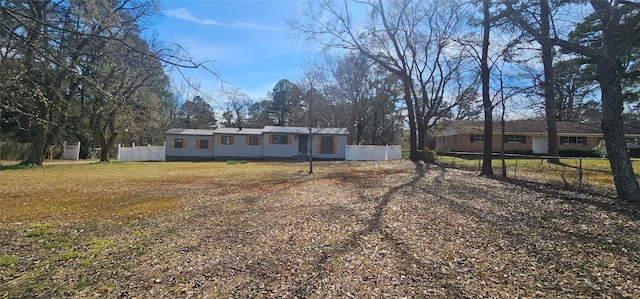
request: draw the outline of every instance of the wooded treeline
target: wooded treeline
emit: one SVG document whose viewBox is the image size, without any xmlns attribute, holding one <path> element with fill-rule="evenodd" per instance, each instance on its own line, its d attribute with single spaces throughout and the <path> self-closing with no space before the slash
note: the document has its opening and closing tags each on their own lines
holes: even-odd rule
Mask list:
<svg viewBox="0 0 640 299">
<path fill-rule="evenodd" d="M 221 92 L 225 104 L 220 125 L 231 127 L 252 127 L 259 128 L 270 125 L 308 127 L 345 127 L 349 129 L 351 142 L 355 144 L 373 144 L 377 145 L 394 144 L 401 142 L 404 129 L 404 116 L 400 100 L 401 92 L 401 85 L 397 76 L 371 63 L 364 56 L 353 54 L 328 59 L 326 64 L 309 69 L 306 76 L 295 82 L 285 79 L 279 81 L 265 99 L 253 102 L 239 90 Z"/>
<path fill-rule="evenodd" d="M 0 97 L 0 139 L 31 143 L 31 149 L 26 162 L 41 164 L 50 145 L 79 140 L 83 143 L 82 155 L 86 156 L 91 148 L 102 148 L 101 160 L 108 161 L 108 154 L 117 142 L 123 142 L 123 133 L 127 131 L 131 139 L 143 143 L 153 143 L 164 138 L 163 134 L 168 125 L 172 101 L 168 77 L 164 74 L 167 67 L 197 68 L 202 65 L 184 58 L 187 54 L 143 37 L 141 23 L 157 11 L 157 3 L 152 1 L 126 0 L 63 1 L 59 0 L 4 1 L 0 2 Z"/>
</svg>

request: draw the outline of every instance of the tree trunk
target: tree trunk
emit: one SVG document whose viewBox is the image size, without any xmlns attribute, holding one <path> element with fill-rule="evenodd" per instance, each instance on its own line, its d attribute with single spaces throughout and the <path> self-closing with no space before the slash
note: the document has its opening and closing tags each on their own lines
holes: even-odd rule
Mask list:
<svg viewBox="0 0 640 299">
<path fill-rule="evenodd" d="M 547 0 L 540 0 L 541 14 L 541 34 L 544 40 L 539 40 L 542 47 L 542 57 L 544 73 L 544 82 L 543 82 L 545 102 L 545 115 L 547 127 L 548 141 L 548 155 L 552 157 L 548 159 L 548 163 L 559 163 L 559 141 L 557 133 L 557 126 L 556 103 L 554 91 L 555 77 L 553 66 L 553 52 L 552 54 L 553 45 L 550 41 L 550 8 Z"/>
<path fill-rule="evenodd" d="M 43 165 L 44 155 L 47 151 L 48 145 L 47 143 L 48 139 L 44 128 L 38 128 L 38 131 L 34 137 L 32 141 L 32 146 L 30 150 L 27 158 L 24 162 L 28 163 L 32 163 L 38 165 Z"/>
<path fill-rule="evenodd" d="M 489 88 L 490 72 L 488 65 L 488 55 L 490 31 L 490 15 L 489 10 L 490 0 L 483 0 L 483 12 L 484 16 L 483 23 L 483 41 L 482 46 L 481 69 L 482 92 L 484 116 L 484 135 L 483 158 L 483 162 L 480 175 L 487 176 L 494 176 L 492 165 L 492 137 L 493 133 L 492 122 L 493 116 L 492 118 L 493 107 L 490 96 Z"/>
<path fill-rule="evenodd" d="M 421 153 L 423 160 L 424 158 L 424 153 L 426 133 L 426 125 L 425 108 L 424 106 L 426 101 L 424 89 L 422 89 L 422 95 L 418 96 L 412 87 L 412 91 L 414 96 L 414 101 L 416 117 L 418 145 L 417 146 L 418 151 Z"/>
<path fill-rule="evenodd" d="M 604 134 L 608 156 L 612 171 L 617 194 L 620 200 L 632 202 L 640 202 L 640 189 L 637 179 L 633 170 L 629 154 L 627 150 L 626 145 L 623 120 L 621 116 L 623 111 L 623 100 L 621 84 L 621 75 L 622 69 L 614 63 L 599 62 L 598 65 L 598 79 L 602 95 L 602 122 L 601 126 Z"/>
<path fill-rule="evenodd" d="M 505 142 L 504 144 L 505 136 L 505 122 L 506 104 L 506 100 L 504 94 L 504 83 L 502 69 L 500 72 L 500 86 L 501 114 L 500 118 L 501 130 L 501 134 L 500 134 L 502 142 L 501 143 L 501 147 L 500 151 L 501 157 L 501 175 L 503 178 L 507 178 L 507 168 L 505 158 Z"/>
<path fill-rule="evenodd" d="M 101 132 L 98 136 L 99 141 L 101 149 L 100 156 L 100 162 L 108 162 L 109 160 L 109 156 L 108 152 L 109 152 L 107 145 L 107 141 L 105 137 L 103 132 Z"/>
<path fill-rule="evenodd" d="M 410 135 L 409 141 L 410 145 L 410 154 L 409 159 L 413 161 L 417 161 L 420 159 L 417 150 L 417 137 L 416 133 L 417 129 L 416 122 L 416 118 L 411 90 L 411 86 L 412 82 L 411 78 L 406 75 L 403 76 L 404 96 L 405 103 L 407 106 L 407 110 L 408 114 Z"/>
</svg>

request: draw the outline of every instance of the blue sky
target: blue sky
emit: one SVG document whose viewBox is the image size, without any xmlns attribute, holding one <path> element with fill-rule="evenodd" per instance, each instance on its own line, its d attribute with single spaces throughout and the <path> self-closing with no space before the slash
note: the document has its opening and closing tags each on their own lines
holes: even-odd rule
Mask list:
<svg viewBox="0 0 640 299">
<path fill-rule="evenodd" d="M 268 92 L 272 90 L 277 81 L 284 78 L 294 81 L 301 77 L 302 66 L 307 57 L 313 56 L 313 49 L 299 43 L 289 34 L 286 22 L 292 17 L 302 4 L 298 1 L 286 0 L 274 1 L 246 0 L 239 1 L 223 0 L 161 0 L 161 15 L 153 18 L 153 24 L 148 28 L 147 33 L 156 35 L 159 40 L 167 42 L 175 42 L 185 48 L 195 60 L 210 60 L 221 79 L 225 81 L 225 88 L 232 87 L 238 88 L 256 101 L 266 97 Z M 222 83 L 215 76 L 199 71 L 188 71 L 186 76 L 201 84 L 201 89 L 214 98 Z M 177 73 L 170 75 L 175 82 L 182 80 Z"/>
</svg>

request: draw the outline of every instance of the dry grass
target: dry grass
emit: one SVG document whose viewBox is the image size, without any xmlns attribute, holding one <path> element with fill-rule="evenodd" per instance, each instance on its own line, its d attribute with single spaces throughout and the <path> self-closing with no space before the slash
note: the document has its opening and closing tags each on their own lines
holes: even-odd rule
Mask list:
<svg viewBox="0 0 640 299">
<path fill-rule="evenodd" d="M 520 186 L 478 177 L 470 172 L 433 167 L 423 167 L 405 161 L 389 163 L 316 162 L 316 175 L 306 175 L 306 163 L 255 163 L 228 165 L 221 163 L 124 163 L 50 166 L 32 169 L 0 171 L 0 235 L 0 297 L 209 297 L 265 297 L 269 298 L 294 297 L 394 297 L 433 298 L 470 297 L 640 297 L 640 216 L 633 206 L 609 205 L 609 199 L 541 189 L 534 185 Z"/>
<path fill-rule="evenodd" d="M 583 191 L 602 195 L 615 196 L 615 187 L 608 159 L 586 158 L 561 158 L 559 164 L 547 163 L 545 158 L 510 158 L 505 160 L 507 169 L 507 175 L 509 178 L 552 185 L 558 188 Z M 462 158 L 453 156 L 446 156 L 442 155 L 437 157 L 439 164 L 474 171 L 480 171 L 482 157 L 479 155 L 468 155 Z M 492 164 L 495 174 L 500 174 L 502 168 L 501 159 L 493 159 Z M 632 165 L 636 173 L 640 173 L 640 164 L 638 159 L 632 159 Z M 582 174 L 582 184 L 580 181 L 580 174 Z M 582 166 L 579 165 L 582 160 Z"/>
</svg>

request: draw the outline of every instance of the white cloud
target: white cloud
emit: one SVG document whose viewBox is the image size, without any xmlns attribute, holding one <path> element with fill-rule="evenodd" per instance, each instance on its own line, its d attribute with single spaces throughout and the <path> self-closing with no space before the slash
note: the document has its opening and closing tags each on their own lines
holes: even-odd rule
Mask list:
<svg viewBox="0 0 640 299">
<path fill-rule="evenodd" d="M 169 17 L 190 21 L 203 25 L 214 26 L 243 29 L 252 29 L 270 31 L 284 31 L 284 29 L 282 28 L 272 26 L 264 25 L 248 22 L 243 22 L 239 21 L 231 23 L 222 23 L 214 20 L 208 19 L 202 19 L 198 18 L 191 13 L 188 9 L 184 8 L 177 8 L 179 9 L 165 11 L 165 14 Z"/>
</svg>

